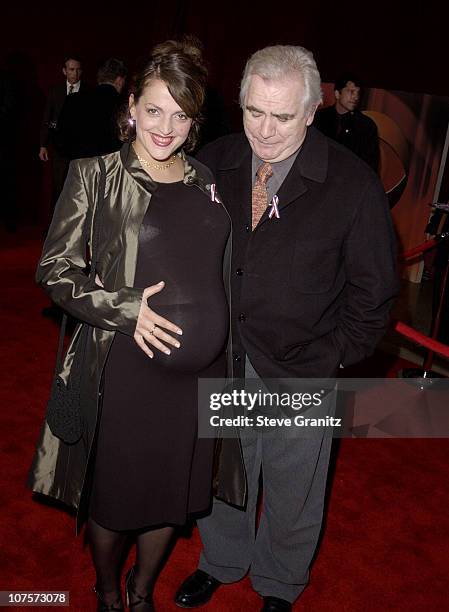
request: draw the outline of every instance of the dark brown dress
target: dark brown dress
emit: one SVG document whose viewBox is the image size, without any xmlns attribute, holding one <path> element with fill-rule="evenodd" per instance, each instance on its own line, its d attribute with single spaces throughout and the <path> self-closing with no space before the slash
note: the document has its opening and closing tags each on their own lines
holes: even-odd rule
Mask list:
<svg viewBox="0 0 449 612">
<path fill-rule="evenodd" d="M 210 505 L 213 450 L 213 440 L 197 439 L 197 381 L 199 377 L 223 377 L 225 368 L 224 349 L 228 332 L 228 311 L 222 276 L 223 253 L 230 228 L 229 218 L 221 205 L 212 202 L 198 187 L 178 182 L 157 185 L 140 231 L 135 286 L 143 288 L 165 280 L 165 288 L 148 301 L 156 312 L 180 326 L 183 332 L 180 349 L 172 348 L 172 354 L 167 356 L 154 349 L 155 359 L 148 358 L 131 337 L 117 332 L 105 366 L 103 404 L 99 428 L 90 507 L 90 514 L 97 523 L 109 529 L 128 530 L 163 524 L 184 524 L 189 513 L 204 511 Z"/>
</svg>

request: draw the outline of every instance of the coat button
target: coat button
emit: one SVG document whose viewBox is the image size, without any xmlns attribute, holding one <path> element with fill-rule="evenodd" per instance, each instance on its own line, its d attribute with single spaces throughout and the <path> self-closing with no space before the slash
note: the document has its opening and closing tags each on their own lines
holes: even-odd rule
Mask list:
<svg viewBox="0 0 449 612">
<path fill-rule="evenodd" d="M 250 228 L 249 224 L 246 224 L 245 227 L 245 231 L 248 232 L 250 231 Z"/>
<path fill-rule="evenodd" d="M 241 361 L 241 356 L 239 354 L 235 353 L 233 353 L 233 358 L 234 362 L 238 362 L 237 363 Z"/>
<path fill-rule="evenodd" d="M 240 268 L 239 267 L 236 271 L 236 273 L 238 276 L 242 276 L 243 274 L 243 270 Z"/>
<path fill-rule="evenodd" d="M 247 318 L 245 314 L 241 313 L 240 315 L 239 313 L 238 320 L 242 322 L 246 321 Z"/>
</svg>

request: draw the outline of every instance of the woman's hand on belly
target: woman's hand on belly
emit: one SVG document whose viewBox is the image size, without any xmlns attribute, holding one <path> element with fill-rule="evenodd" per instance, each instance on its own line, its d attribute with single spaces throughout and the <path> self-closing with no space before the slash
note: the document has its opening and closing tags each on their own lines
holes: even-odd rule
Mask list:
<svg viewBox="0 0 449 612">
<path fill-rule="evenodd" d="M 186 302 L 177 301 L 173 304 L 157 304 L 158 311 L 169 320 L 176 321 L 183 329 L 182 345 L 179 350 L 173 351 L 171 355 L 166 355 L 159 353 L 155 356 L 154 361 L 166 368 L 183 373 L 196 373 L 210 366 L 224 350 L 228 331 L 228 310 L 224 291 L 217 293 L 211 285 L 210 290 L 212 299 L 207 300 L 203 299 L 197 301 L 192 294 L 190 301 Z"/>
<path fill-rule="evenodd" d="M 140 310 L 134 334 L 134 339 L 137 344 L 151 359 L 155 356 L 149 345 L 168 355 L 171 353 L 167 344 L 179 349 L 180 345 L 178 340 L 163 330 L 165 329 L 181 336 L 182 331 L 179 327 L 170 321 L 160 316 L 148 306 L 147 299 L 163 290 L 165 283 L 162 281 L 156 285 L 153 285 L 144 289 Z"/>
</svg>

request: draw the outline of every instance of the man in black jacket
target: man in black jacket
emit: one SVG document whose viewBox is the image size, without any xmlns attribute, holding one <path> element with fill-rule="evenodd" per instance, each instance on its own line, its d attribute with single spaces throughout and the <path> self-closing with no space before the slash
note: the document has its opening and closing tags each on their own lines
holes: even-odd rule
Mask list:
<svg viewBox="0 0 449 612">
<path fill-rule="evenodd" d="M 327 136 L 341 143 L 352 151 L 372 167 L 376 173 L 379 169 L 379 144 L 377 126 L 371 119 L 357 109 L 360 99 L 360 81 L 354 76 L 348 74 L 341 77 L 335 82 L 334 90 L 335 96 L 335 105 L 318 110 L 315 116 L 314 125 Z"/>
<path fill-rule="evenodd" d="M 124 100 L 121 95 L 126 81 L 127 73 L 127 68 L 122 60 L 111 57 L 102 62 L 97 72 L 97 86 L 93 89 L 87 91 L 78 96 L 72 96 L 66 102 L 60 116 L 59 123 L 59 132 L 65 155 L 68 159 L 74 159 L 107 154 L 119 150 L 123 143 L 119 138 L 118 116 Z"/>
<path fill-rule="evenodd" d="M 214 173 L 218 192 L 233 219 L 232 326 L 234 376 L 242 378 L 335 378 L 340 366 L 352 365 L 370 355 L 384 332 L 397 286 L 394 237 L 386 196 L 376 174 L 349 151 L 310 126 L 321 99 L 320 77 L 312 54 L 301 47 L 278 46 L 261 49 L 248 60 L 242 82 L 240 99 L 246 133 L 226 136 L 206 146 L 198 156 Z M 204 547 L 198 570 L 183 583 L 175 599 L 180 607 L 194 607 L 204 604 L 222 584 L 240 580 L 248 571 L 254 589 L 263 597 L 262 611 L 287 611 L 306 586 L 321 527 L 332 433 L 326 432 L 310 437 L 265 436 L 263 431 L 254 431 L 254 435 L 242 435 L 242 447 L 247 475 L 248 497 L 245 511 L 215 500 L 211 515 L 198 521 Z M 259 526 L 255 535 L 259 474 L 263 473 L 263 503 Z"/>
<path fill-rule="evenodd" d="M 64 82 L 54 86 L 50 89 L 45 108 L 40 131 L 40 143 L 39 158 L 44 162 L 51 160 L 53 184 L 52 189 L 52 204 L 55 205 L 63 186 L 68 169 L 69 160 L 64 152 L 64 146 L 61 140 L 59 129 L 59 119 L 67 98 L 84 91 L 84 86 L 81 80 L 82 69 L 81 62 L 78 56 L 74 54 L 65 57 L 62 71 L 65 78 Z"/>
</svg>

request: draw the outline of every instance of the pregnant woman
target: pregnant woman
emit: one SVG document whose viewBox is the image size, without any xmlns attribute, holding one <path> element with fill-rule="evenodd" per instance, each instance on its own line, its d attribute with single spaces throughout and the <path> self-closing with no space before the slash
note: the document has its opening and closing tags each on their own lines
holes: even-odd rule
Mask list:
<svg viewBox="0 0 449 612">
<path fill-rule="evenodd" d="M 197 383 L 199 377 L 223 377 L 225 370 L 225 351 L 228 334 L 228 310 L 223 273 L 228 257 L 230 222 L 227 212 L 214 196 L 213 177 L 208 169 L 183 153 L 195 144 L 200 110 L 203 103 L 206 73 L 199 50 L 190 44 L 169 41 L 155 48 L 148 63 L 137 77 L 126 120 L 128 139 L 119 152 L 104 156 L 106 175 L 105 197 L 98 222 L 100 227 L 95 284 L 87 273 L 86 241 L 99 184 L 99 167 L 97 158 L 73 161 L 38 266 L 38 280 L 58 305 L 90 326 L 86 352 L 88 366 L 83 382 L 87 399 L 83 409 L 86 425 L 82 440 L 69 446 L 44 426 L 31 473 L 31 486 L 35 491 L 58 498 L 78 509 L 78 529 L 85 519 L 97 577 L 98 610 L 123 610 L 119 575 L 129 537 L 136 539 L 136 563 L 126 577 L 126 594 L 130 608 L 136 611 L 153 610 L 152 594 L 158 569 L 176 526 L 184 524 L 189 514 L 207 511 L 211 500 L 213 440 L 197 438 Z M 74 347 L 69 347 L 60 376 L 65 379 L 70 369 Z"/>
</svg>

